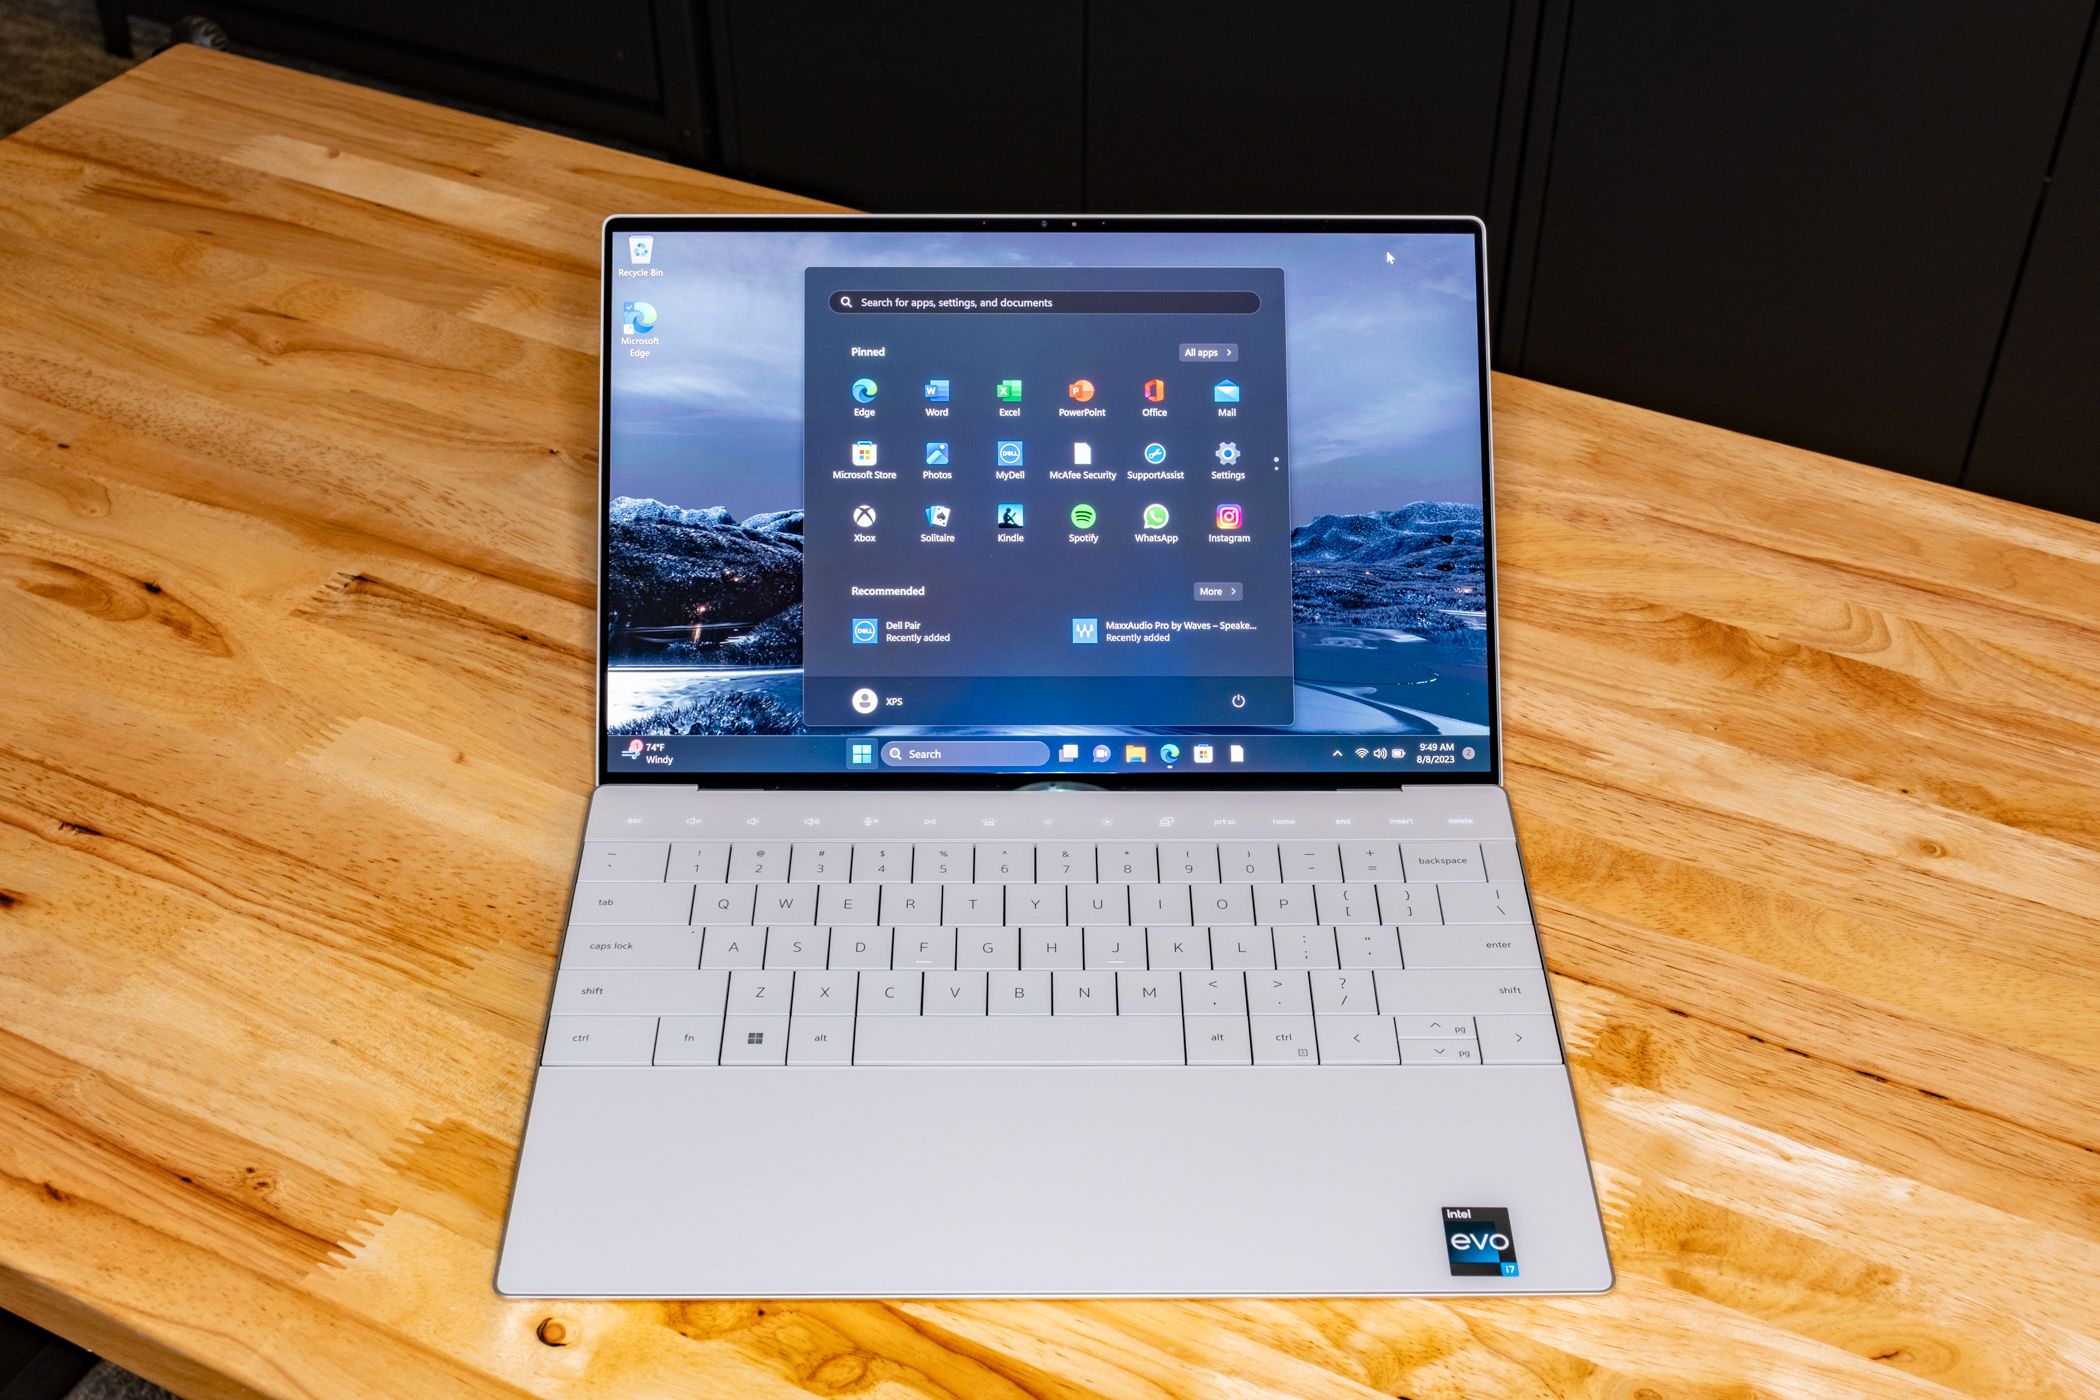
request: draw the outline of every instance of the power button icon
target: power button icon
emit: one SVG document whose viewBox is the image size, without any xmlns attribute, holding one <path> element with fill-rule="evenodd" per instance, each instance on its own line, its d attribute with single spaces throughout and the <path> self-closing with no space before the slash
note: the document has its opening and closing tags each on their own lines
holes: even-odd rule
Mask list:
<svg viewBox="0 0 2100 1400">
<path fill-rule="evenodd" d="M 1238 709 L 1243 709 L 1246 704 L 1246 698 L 1244 694 L 1236 693 L 1230 697 L 1230 703 L 1233 708 Z"/>
</svg>

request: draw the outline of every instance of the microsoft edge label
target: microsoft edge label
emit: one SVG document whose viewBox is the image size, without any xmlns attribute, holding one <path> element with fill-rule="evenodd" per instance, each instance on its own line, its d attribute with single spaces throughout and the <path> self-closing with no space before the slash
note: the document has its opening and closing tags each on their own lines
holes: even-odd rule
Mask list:
<svg viewBox="0 0 2100 1400">
<path fill-rule="evenodd" d="M 1455 1276 L 1490 1276 L 1517 1277 L 1519 1269 L 1507 1207 L 1471 1207 L 1446 1207 L 1442 1209 L 1442 1222 L 1451 1274 Z"/>
</svg>

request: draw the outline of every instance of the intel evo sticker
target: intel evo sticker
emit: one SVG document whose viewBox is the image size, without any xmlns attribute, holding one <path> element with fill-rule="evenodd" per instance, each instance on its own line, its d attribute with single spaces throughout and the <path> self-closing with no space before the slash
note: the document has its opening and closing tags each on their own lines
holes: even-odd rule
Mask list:
<svg viewBox="0 0 2100 1400">
<path fill-rule="evenodd" d="M 1514 1240 L 1507 1207 L 1443 1207 L 1443 1226 L 1451 1273 L 1455 1276 L 1492 1276 L 1515 1277 L 1519 1272 Z"/>
</svg>

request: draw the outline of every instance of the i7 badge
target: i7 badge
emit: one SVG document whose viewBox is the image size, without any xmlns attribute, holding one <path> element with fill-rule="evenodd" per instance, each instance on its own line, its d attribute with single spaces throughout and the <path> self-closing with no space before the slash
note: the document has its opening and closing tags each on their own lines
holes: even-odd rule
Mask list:
<svg viewBox="0 0 2100 1400">
<path fill-rule="evenodd" d="M 1507 1207 L 1446 1207 L 1442 1210 L 1446 1247 L 1452 1276 L 1492 1276 L 1515 1277 L 1520 1272 Z"/>
</svg>

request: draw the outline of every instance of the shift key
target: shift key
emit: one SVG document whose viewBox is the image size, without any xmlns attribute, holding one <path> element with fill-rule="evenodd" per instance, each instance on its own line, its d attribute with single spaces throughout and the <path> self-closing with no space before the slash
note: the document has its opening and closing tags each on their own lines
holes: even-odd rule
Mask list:
<svg viewBox="0 0 2100 1400">
<path fill-rule="evenodd" d="M 1381 970 L 1374 972 L 1379 1013 L 1389 1015 L 1444 1013 L 1549 1013 L 1549 1006 L 1544 973 L 1537 971 L 1491 970 Z"/>
</svg>

